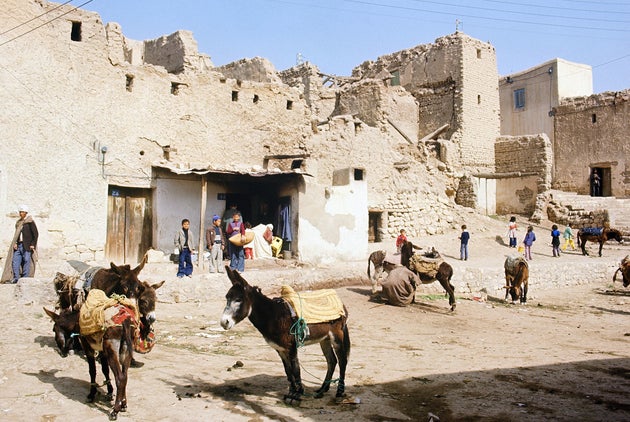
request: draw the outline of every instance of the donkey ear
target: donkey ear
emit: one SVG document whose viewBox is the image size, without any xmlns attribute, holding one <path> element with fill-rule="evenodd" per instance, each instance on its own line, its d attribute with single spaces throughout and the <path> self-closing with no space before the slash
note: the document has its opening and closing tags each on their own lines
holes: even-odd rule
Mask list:
<svg viewBox="0 0 630 422">
<path fill-rule="evenodd" d="M 120 275 L 120 269 L 117 265 L 112 262 L 110 262 L 110 267 L 112 271 L 116 274 Z"/>
<path fill-rule="evenodd" d="M 137 276 L 144 267 L 148 260 L 148 253 L 145 253 L 145 254 L 142 260 L 139 264 L 133 271 L 136 275 Z"/>
<path fill-rule="evenodd" d="M 58 314 L 43 307 L 44 310 L 47 315 L 56 323 L 59 317 L 59 315 Z"/>
<path fill-rule="evenodd" d="M 165 280 L 161 281 L 161 282 L 151 285 L 152 288 L 156 290 L 157 289 L 161 287 L 165 282 Z"/>
<path fill-rule="evenodd" d="M 228 266 L 230 265 L 226 265 L 225 267 L 228 277 L 234 286 L 235 285 L 240 284 L 240 285 L 244 285 L 248 284 L 246 282 L 240 275 L 237 270 L 233 270 Z"/>
</svg>

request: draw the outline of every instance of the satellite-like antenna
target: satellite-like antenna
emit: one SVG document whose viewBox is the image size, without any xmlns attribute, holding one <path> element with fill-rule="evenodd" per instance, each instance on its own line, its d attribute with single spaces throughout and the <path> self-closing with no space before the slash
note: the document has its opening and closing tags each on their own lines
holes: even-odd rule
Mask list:
<svg viewBox="0 0 630 422">
<path fill-rule="evenodd" d="M 456 27 L 456 31 L 454 32 L 458 33 L 460 29 L 460 24 L 463 28 L 463 22 L 458 19 L 455 20 Z"/>
<path fill-rule="evenodd" d="M 304 59 L 303 54 L 298 52 L 296 55 L 296 65 L 300 65 L 304 63 Z"/>
</svg>

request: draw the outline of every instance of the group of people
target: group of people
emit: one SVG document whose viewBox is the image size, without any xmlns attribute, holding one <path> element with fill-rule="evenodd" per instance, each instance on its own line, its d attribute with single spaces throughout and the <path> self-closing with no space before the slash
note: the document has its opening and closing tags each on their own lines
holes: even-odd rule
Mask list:
<svg viewBox="0 0 630 422">
<path fill-rule="evenodd" d="M 570 246 L 574 252 L 576 249 L 572 227 L 571 223 L 568 223 L 563 233 L 561 233 L 557 225 L 553 224 L 551 231 L 551 241 L 553 257 L 560 257 L 561 250 L 564 251 Z M 525 236 L 522 242 L 525 260 L 532 260 L 531 249 L 536 238 L 533 228 L 530 224 L 527 229 Z M 513 248 L 517 248 L 517 228 L 516 217 L 512 216 L 508 224 L 508 230 L 507 234 L 509 241 L 509 247 Z M 561 247 L 561 235 L 564 239 L 564 243 Z"/>
<path fill-rule="evenodd" d="M 212 225 L 205 231 L 205 243 L 209 256 L 209 273 L 223 273 L 223 262 L 225 252 L 229 258 L 231 269 L 244 273 L 246 257 L 253 260 L 253 239 L 248 243 L 247 231 L 251 229 L 248 224 L 243 222 L 241 213 L 233 203 L 225 212 L 223 218 L 215 214 L 212 219 Z M 190 223 L 189 219 L 183 219 L 181 228 L 175 238 L 175 245 L 179 252 L 177 277 L 191 277 L 193 272 L 192 257 L 194 250 L 194 235 L 189 231 Z M 267 224 L 262 235 L 263 240 L 270 246 L 273 239 L 273 225 Z M 236 242 L 229 241 L 238 235 Z"/>
</svg>

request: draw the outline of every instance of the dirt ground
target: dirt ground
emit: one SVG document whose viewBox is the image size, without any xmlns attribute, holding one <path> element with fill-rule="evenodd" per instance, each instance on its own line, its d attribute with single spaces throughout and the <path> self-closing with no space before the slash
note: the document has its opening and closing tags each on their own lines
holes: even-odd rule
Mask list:
<svg viewBox="0 0 630 422">
<path fill-rule="evenodd" d="M 145 366 L 130 369 L 128 392 L 129 411 L 119 414 L 119 420 L 216 421 L 314 420 L 403 421 L 451 421 L 522 421 L 545 420 L 568 421 L 630 421 L 630 290 L 612 284 L 612 271 L 608 283 L 596 283 L 550 290 L 531 289 L 527 306 L 506 304 L 499 295 L 490 294 L 484 302 L 459 295 L 456 312 L 449 312 L 448 301 L 442 294 L 417 294 L 417 304 L 402 309 L 369 300 L 370 288 L 364 280 L 336 289 L 349 310 L 349 325 L 352 348 L 346 381 L 347 400 L 339 404 L 334 401 L 334 385 L 323 399 L 306 396 L 299 407 L 286 406 L 281 399 L 288 387 L 280 359 L 247 320 L 226 333 L 218 324 L 229 282 L 225 275 L 198 274 L 189 281 L 203 287 L 208 300 L 180 303 L 158 303 L 157 344 L 149 355 L 135 355 Z M 87 365 L 80 354 L 63 358 L 56 352 L 51 330 L 52 324 L 43 314 L 41 304 L 19 305 L 14 296 L 14 286 L 0 284 L 0 305 L 4 310 L 0 330 L 4 333 L 0 346 L 0 419 L 16 421 L 105 420 L 111 404 L 103 400 L 91 405 L 85 402 L 89 384 Z M 471 258 L 465 263 L 449 258 L 456 270 L 462 265 L 501 265 L 506 247 L 494 241 L 494 229 L 472 231 Z M 318 388 L 325 371 L 325 361 L 318 346 L 310 346 L 300 350 L 303 380 L 310 395 Z M 587 269 L 590 260 L 604 259 L 569 253 L 560 258 L 552 258 L 542 226 L 532 265 L 551 265 L 554 259 L 571 260 Z M 274 291 L 259 281 L 292 271 L 287 268 L 266 272 L 262 268 L 244 272 L 245 278 L 255 280 L 269 295 Z M 451 256 L 457 252 L 456 231 L 445 236 L 432 238 Z M 630 251 L 627 246 L 605 245 L 605 256 L 618 261 Z M 147 270 L 147 276 L 156 277 L 166 270 L 155 268 Z M 185 282 L 174 279 L 172 266 L 168 266 L 168 283 Z M 330 274 L 344 269 L 328 269 Z"/>
</svg>

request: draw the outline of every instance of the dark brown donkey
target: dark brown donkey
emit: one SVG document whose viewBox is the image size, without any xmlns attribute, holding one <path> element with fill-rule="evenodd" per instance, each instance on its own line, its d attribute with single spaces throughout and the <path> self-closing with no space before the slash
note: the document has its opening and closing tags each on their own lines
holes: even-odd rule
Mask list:
<svg viewBox="0 0 630 422">
<path fill-rule="evenodd" d="M 119 316 L 116 324 L 105 329 L 101 341 L 102 351 L 99 352 L 101 359 L 101 367 L 106 380 L 108 398 L 112 398 L 113 390 L 109 376 L 109 368 L 113 372 L 116 388 L 116 396 L 112 410 L 109 416 L 109 420 L 116 420 L 118 413 L 126 411 L 127 406 L 126 391 L 128 372 L 131 362 L 133 351 L 135 330 L 139 324 L 136 320 L 133 309 L 120 305 L 115 305 L 121 307 L 118 311 Z M 66 309 L 57 314 L 44 308 L 47 314 L 53 319 L 57 344 L 61 349 L 63 341 L 57 333 L 71 333 L 79 328 L 79 319 L 80 311 Z M 90 378 L 90 392 L 88 396 L 88 401 L 93 402 L 97 393 L 95 357 L 97 353 L 86 336 L 80 336 L 81 344 L 88 362 Z"/>
<path fill-rule="evenodd" d="M 249 285 L 239 273 L 226 266 L 227 274 L 233 285 L 226 294 L 227 303 L 221 318 L 221 325 L 226 331 L 247 317 L 263 336 L 268 344 L 276 350 L 282 360 L 289 383 L 289 393 L 283 397 L 287 404 L 299 403 L 305 391 L 301 381 L 300 366 L 298 358 L 298 342 L 291 332 L 291 328 L 298 318 L 293 316 L 289 304 L 281 298 L 270 298 L 264 295 L 258 287 Z M 347 312 L 344 307 L 345 315 L 335 320 L 321 323 L 308 324 L 303 344 L 312 344 L 319 343 L 327 362 L 327 372 L 322 385 L 316 392 L 315 397 L 320 398 L 328 391 L 336 365 L 339 363 L 339 377 L 336 398 L 344 397 L 345 385 L 345 374 L 351 346 L 347 324 Z"/>
<path fill-rule="evenodd" d="M 155 320 L 155 307 L 157 300 L 156 290 L 163 285 L 164 281 L 151 285 L 145 282 L 139 282 L 138 290 L 140 294 L 137 299 L 140 318 L 138 322 L 132 312 L 121 311 L 118 323 L 104 331 L 102 341 L 101 365 L 107 387 L 107 395 L 110 399 L 113 393 L 113 388 L 110 382 L 109 369 L 113 371 L 116 384 L 116 400 L 109 419 L 116 420 L 118 412 L 126 410 L 126 386 L 128 370 L 133 358 L 133 350 L 143 353 L 147 352 L 146 345 L 152 332 L 152 325 Z M 79 317 L 80 311 L 71 307 L 62 310 L 59 315 L 45 308 L 45 312 L 54 322 L 55 341 L 63 356 L 67 356 L 69 339 L 79 336 L 80 340 L 88 362 L 90 378 L 90 391 L 88 395 L 88 402 L 93 402 L 97 392 L 96 375 L 95 350 L 84 337 L 79 335 L 80 331 Z"/>
</svg>

